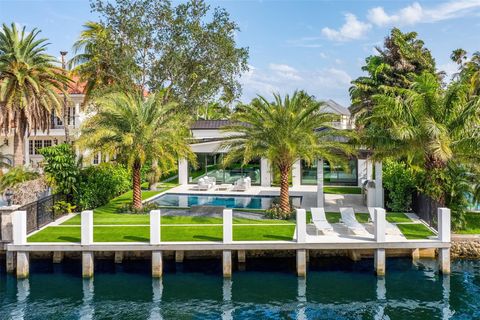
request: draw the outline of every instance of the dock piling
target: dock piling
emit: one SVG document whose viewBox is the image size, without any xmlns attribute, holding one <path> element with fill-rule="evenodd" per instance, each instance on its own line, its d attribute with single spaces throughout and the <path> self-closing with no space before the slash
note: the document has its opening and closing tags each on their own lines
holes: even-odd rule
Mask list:
<svg viewBox="0 0 480 320">
<path fill-rule="evenodd" d="M 307 272 L 306 252 L 306 250 L 304 249 L 299 249 L 301 250 L 297 250 L 296 257 L 297 275 L 300 277 L 305 277 Z"/>
<path fill-rule="evenodd" d="M 184 259 L 184 251 L 182 250 L 179 250 L 175 251 L 175 262 L 178 263 L 183 263 Z"/>
<path fill-rule="evenodd" d="M 16 252 L 12 251 L 7 251 L 6 254 L 6 272 L 8 273 L 12 273 L 15 271 L 16 265 Z"/>
<path fill-rule="evenodd" d="M 451 242 L 451 213 L 450 209 L 446 208 L 438 208 L 438 239 L 442 242 Z M 450 259 L 450 248 L 438 248 L 438 256 L 439 270 L 444 274 L 451 274 Z"/>
<path fill-rule="evenodd" d="M 90 251 L 85 251 L 83 252 L 82 253 L 82 277 L 85 278 L 89 278 L 93 277 L 94 273 L 94 252 Z"/>
<path fill-rule="evenodd" d="M 244 250 L 238 250 L 237 253 L 237 257 L 238 263 L 245 263 L 246 261 L 246 251 Z"/>
<path fill-rule="evenodd" d="M 117 264 L 121 264 L 123 262 L 123 258 L 124 254 L 123 251 L 115 251 L 114 256 L 114 263 Z"/>
<path fill-rule="evenodd" d="M 64 257 L 64 252 L 62 251 L 54 251 L 53 254 L 52 259 L 52 263 L 57 264 L 62 262 Z"/>
<path fill-rule="evenodd" d="M 163 262 L 162 251 L 152 251 L 152 277 L 155 278 L 161 278 L 163 274 Z"/>
<path fill-rule="evenodd" d="M 379 276 L 383 276 L 385 275 L 386 267 L 386 258 L 385 249 L 376 249 L 374 253 L 374 257 L 375 273 Z"/>
<path fill-rule="evenodd" d="M 29 274 L 29 252 L 24 252 L 21 251 L 17 252 L 17 258 L 16 275 L 18 279 L 21 279 L 28 278 Z"/>
<path fill-rule="evenodd" d="M 231 278 L 232 274 L 232 251 L 230 250 L 224 250 L 223 253 L 223 277 L 226 278 Z"/>
</svg>

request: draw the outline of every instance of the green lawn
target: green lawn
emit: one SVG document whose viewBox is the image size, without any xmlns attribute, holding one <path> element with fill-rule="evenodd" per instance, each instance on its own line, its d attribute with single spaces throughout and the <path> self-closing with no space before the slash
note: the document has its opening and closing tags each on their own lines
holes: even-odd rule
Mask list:
<svg viewBox="0 0 480 320">
<path fill-rule="evenodd" d="M 461 230 L 456 230 L 455 233 L 464 234 L 480 234 L 480 213 L 478 212 L 467 212 L 465 215 L 465 223 L 466 221 L 465 227 Z"/>
<path fill-rule="evenodd" d="M 386 220 L 391 223 L 408 223 L 413 221 L 405 214 L 400 212 L 399 212 L 391 212 L 386 214 Z"/>
<path fill-rule="evenodd" d="M 406 238 L 410 240 L 413 239 L 425 239 L 430 236 L 434 236 L 434 233 L 424 225 L 420 223 L 412 223 L 408 224 L 397 224 L 397 226 Z"/>
<path fill-rule="evenodd" d="M 237 241 L 262 240 L 292 240 L 295 228 L 295 225 L 281 223 L 277 225 L 233 225 L 233 239 Z M 223 229 L 221 225 L 211 226 L 190 226 L 186 225 L 180 226 L 170 226 L 166 225 L 161 227 L 161 235 L 162 241 L 222 241 L 223 233 Z M 117 226 L 113 227 L 103 226 L 94 226 L 94 242 L 149 242 L 149 226 Z M 80 242 L 80 227 L 75 226 L 69 227 L 56 226 L 49 227 L 27 238 L 29 242 Z"/>
<path fill-rule="evenodd" d="M 324 186 L 324 193 L 327 194 L 361 194 L 361 188 L 359 187 L 338 186 L 337 186 Z"/>
</svg>

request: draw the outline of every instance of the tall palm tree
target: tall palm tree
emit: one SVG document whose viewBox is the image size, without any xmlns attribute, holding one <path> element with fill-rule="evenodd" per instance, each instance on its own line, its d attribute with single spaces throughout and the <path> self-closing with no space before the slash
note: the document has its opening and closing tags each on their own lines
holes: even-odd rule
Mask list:
<svg viewBox="0 0 480 320">
<path fill-rule="evenodd" d="M 332 127 L 332 122 L 338 119 L 336 115 L 323 112 L 324 104 L 315 100 L 303 92 L 295 92 L 291 97 L 287 95 L 282 99 L 280 95 L 275 94 L 273 103 L 261 96 L 253 100 L 251 104 L 240 107 L 232 117 L 234 124 L 224 129 L 232 134 L 224 141 L 224 146 L 230 149 L 225 159 L 227 163 L 237 159 L 243 159 L 244 165 L 254 158 L 265 157 L 279 170 L 281 176 L 280 191 L 280 208 L 283 213 L 291 212 L 289 201 L 289 179 L 293 163 L 299 159 L 311 163 L 320 157 L 332 163 L 341 163 L 345 161 L 342 153 L 350 154 L 354 151 L 349 145 L 337 137 L 347 134 L 345 130 L 337 130 Z"/>
<path fill-rule="evenodd" d="M 413 84 L 407 89 L 395 87 L 382 87 L 384 93 L 374 96 L 375 106 L 369 120 L 371 125 L 365 132 L 365 144 L 373 148 L 376 158 L 391 157 L 409 159 L 413 163 L 423 167 L 426 172 L 425 186 L 429 187 L 428 194 L 445 206 L 446 194 L 443 188 L 445 171 L 449 162 L 454 160 L 472 164 L 479 163 L 480 157 L 478 151 L 480 147 L 480 119 L 479 115 L 480 99 L 469 95 L 469 86 L 462 82 L 452 82 L 445 91 L 436 75 L 426 72 L 414 78 Z"/>
<path fill-rule="evenodd" d="M 133 208 L 137 210 L 142 209 L 141 188 L 141 169 L 147 160 L 156 161 L 160 168 L 171 168 L 176 162 L 179 157 L 186 158 L 195 161 L 194 156 L 189 147 L 187 139 L 190 135 L 188 122 L 183 114 L 175 113 L 175 104 L 163 104 L 162 94 L 151 94 L 146 100 L 141 92 L 126 93 L 122 92 L 108 94 L 94 100 L 100 111 L 84 122 L 81 131 L 81 135 L 78 141 L 79 145 L 94 151 L 100 151 L 116 156 L 117 160 L 128 165 L 132 171 L 133 197 Z"/>
<path fill-rule="evenodd" d="M 114 53 L 117 50 L 112 39 L 109 29 L 99 22 L 86 22 L 78 40 L 74 43 L 73 47 L 74 57 L 68 62 L 68 66 L 72 69 L 72 74 L 79 77 L 80 81 L 86 83 L 84 102 L 88 101 L 91 97 L 95 90 L 101 89 L 106 87 L 125 82 L 130 77 L 122 76 L 129 72 L 134 72 L 130 65 L 131 61 L 127 59 L 121 59 L 122 55 Z"/>
<path fill-rule="evenodd" d="M 3 24 L 0 34 L 0 127 L 3 132 L 14 129 L 14 165 L 22 165 L 24 161 L 24 153 L 25 135 L 36 130 L 49 131 L 52 111 L 62 114 L 62 104 L 61 93 L 65 94 L 64 85 L 68 84 L 69 80 L 58 66 L 55 58 L 45 53 L 47 44 L 45 39 L 38 39 L 40 31 L 35 29 L 27 33 L 24 27 L 20 32 L 14 23 L 9 27 Z"/>
</svg>

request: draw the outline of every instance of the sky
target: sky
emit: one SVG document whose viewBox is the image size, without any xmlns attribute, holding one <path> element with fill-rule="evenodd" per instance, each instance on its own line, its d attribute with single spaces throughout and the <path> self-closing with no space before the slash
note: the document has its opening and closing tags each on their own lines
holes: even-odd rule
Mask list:
<svg viewBox="0 0 480 320">
<path fill-rule="evenodd" d="M 249 47 L 249 71 L 242 75 L 243 94 L 241 100 L 246 102 L 258 94 L 268 96 L 275 92 L 282 94 L 291 93 L 297 89 L 304 89 L 320 99 L 332 99 L 345 106 L 349 105 L 348 89 L 351 80 L 363 74 L 361 68 L 366 57 L 374 53 L 374 46 L 380 46 L 392 27 L 397 26 L 403 31 L 416 31 L 435 57 L 438 68 L 452 75 L 458 67 L 448 58 L 455 48 L 462 48 L 471 54 L 480 49 L 480 0 L 418 1 L 322 1 L 280 0 L 274 1 L 233 0 L 229 1 L 206 1 L 213 7 L 224 7 L 241 29 L 236 35 L 237 46 Z M 62 0 L 52 1 L 0 0 L 0 22 L 9 24 L 13 22 L 30 29 L 35 27 L 42 30 L 42 36 L 50 39 L 49 52 L 58 57 L 60 50 L 71 51 L 71 47 L 81 31 L 83 23 L 89 20 L 98 20 L 98 16 L 90 11 L 89 0 Z"/>
</svg>

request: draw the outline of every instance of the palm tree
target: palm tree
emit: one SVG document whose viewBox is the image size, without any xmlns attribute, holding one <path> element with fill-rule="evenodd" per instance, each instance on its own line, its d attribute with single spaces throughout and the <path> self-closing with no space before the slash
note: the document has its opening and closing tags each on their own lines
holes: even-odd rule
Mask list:
<svg viewBox="0 0 480 320">
<path fill-rule="evenodd" d="M 230 149 L 225 159 L 227 163 L 242 158 L 245 165 L 254 158 L 265 157 L 279 170 L 281 176 L 280 191 L 280 208 L 283 213 L 291 212 L 289 201 L 289 178 L 293 163 L 299 159 L 303 159 L 309 164 L 321 157 L 332 163 L 340 163 L 345 161 L 342 153 L 352 154 L 352 148 L 340 139 L 335 139 L 342 135 L 346 135 L 346 131 L 335 130 L 330 124 L 338 118 L 335 114 L 321 112 L 324 104 L 316 101 L 303 92 L 295 92 L 291 98 L 288 94 L 282 99 L 278 94 L 274 94 L 274 101 L 270 102 L 265 98 L 261 96 L 253 100 L 251 104 L 242 106 L 232 115 L 233 124 L 224 129 L 232 134 L 225 141 L 223 146 Z"/>
<path fill-rule="evenodd" d="M 407 89 L 395 87 L 383 87 L 384 94 L 374 95 L 375 107 L 369 119 L 371 124 L 365 133 L 365 144 L 372 147 L 377 158 L 391 157 L 407 159 L 412 163 L 423 167 L 426 172 L 424 185 L 425 191 L 442 205 L 446 205 L 446 192 L 444 186 L 445 171 L 449 162 L 454 160 L 467 164 L 479 163 L 480 157 L 478 151 L 480 147 L 480 120 L 478 111 L 480 106 L 480 99 L 469 95 L 469 86 L 462 82 L 453 82 L 445 91 L 435 74 L 425 72 L 415 78 L 413 84 Z"/>
<path fill-rule="evenodd" d="M 78 141 L 79 145 L 94 151 L 99 151 L 116 156 L 117 160 L 129 166 L 132 171 L 133 197 L 133 208 L 139 211 L 142 207 L 141 190 L 141 170 L 146 161 L 157 161 L 159 168 L 171 168 L 176 162 L 179 157 L 186 158 L 195 161 L 187 141 L 190 133 L 187 119 L 183 114 L 175 113 L 175 104 L 163 104 L 162 94 L 153 94 L 145 99 L 142 93 L 136 91 L 129 93 L 120 92 L 108 94 L 94 100 L 100 111 L 83 123 L 81 131 L 81 135 Z"/>
<path fill-rule="evenodd" d="M 115 47 L 109 29 L 102 24 L 97 22 L 88 21 L 86 22 L 78 40 L 73 44 L 73 51 L 75 55 L 68 63 L 69 67 L 72 68 L 72 74 L 79 77 L 79 80 L 86 83 L 84 102 L 88 101 L 95 90 L 101 89 L 116 83 L 124 82 L 130 78 L 121 76 L 125 74 L 126 70 L 130 70 L 124 61 L 126 59 L 120 59 L 121 55 L 115 54 Z"/>
<path fill-rule="evenodd" d="M 22 165 L 24 161 L 24 151 L 25 135 L 36 130 L 49 131 L 52 111 L 56 111 L 61 115 L 62 105 L 61 93 L 65 94 L 64 85 L 68 84 L 69 80 L 58 66 L 55 58 L 45 53 L 47 44 L 45 39 L 38 39 L 40 31 L 35 29 L 28 33 L 23 28 L 20 32 L 14 23 L 9 27 L 3 24 L 0 34 L 0 127 L 5 131 L 14 130 L 14 165 Z"/>
</svg>

